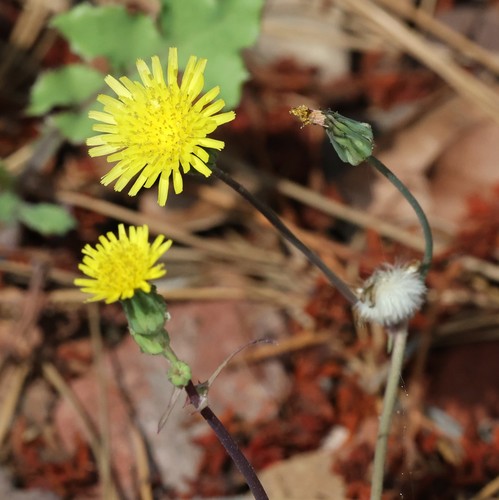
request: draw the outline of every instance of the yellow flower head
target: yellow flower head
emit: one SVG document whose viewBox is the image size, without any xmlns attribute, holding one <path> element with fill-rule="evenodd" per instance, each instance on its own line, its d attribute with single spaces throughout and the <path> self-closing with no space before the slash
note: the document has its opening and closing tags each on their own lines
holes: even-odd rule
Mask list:
<svg viewBox="0 0 499 500">
<path fill-rule="evenodd" d="M 131 298 L 137 289 L 149 293 L 152 287 L 147 281 L 162 277 L 166 272 L 163 264 L 156 264 L 157 260 L 170 248 L 172 240 L 164 241 L 164 236 L 158 236 L 151 246 L 148 241 L 149 229 L 147 225 L 138 227 L 130 226 L 128 236 L 123 223 L 118 226 L 118 238 L 112 232 L 108 232 L 106 236 L 101 235 L 95 249 L 87 244 L 82 251 L 84 255 L 83 260 L 78 267 L 89 278 L 81 278 L 75 279 L 74 284 L 84 292 L 95 295 L 87 301 L 104 300 L 108 303 Z"/>
<path fill-rule="evenodd" d="M 177 48 L 170 48 L 166 83 L 158 56 L 152 57 L 152 72 L 143 60 L 137 60 L 137 68 L 142 82 L 132 81 L 125 76 L 118 80 L 109 75 L 104 80 L 117 95 L 118 99 L 105 95 L 99 95 L 98 101 L 104 105 L 103 111 L 90 111 L 89 117 L 101 122 L 93 126 L 94 131 L 103 133 L 87 140 L 90 156 L 107 156 L 108 161 L 118 163 L 100 180 L 105 186 L 116 180 L 115 191 L 121 191 L 138 173 L 137 177 L 128 194 L 134 197 L 142 187 L 150 188 L 159 177 L 158 202 L 163 207 L 167 199 L 170 177 L 173 176 L 174 191 L 178 194 L 184 189 L 180 167 L 186 174 L 192 167 L 207 177 L 212 173 L 207 164 L 209 155 L 204 148 L 222 149 L 225 142 L 207 137 L 219 126 L 234 119 L 236 114 L 232 111 L 216 114 L 226 105 L 222 99 L 212 102 L 220 91 L 218 85 L 198 99 L 204 85 L 204 71 L 207 61 L 193 56 L 189 58 L 180 86 L 178 82 L 178 71 Z"/>
</svg>

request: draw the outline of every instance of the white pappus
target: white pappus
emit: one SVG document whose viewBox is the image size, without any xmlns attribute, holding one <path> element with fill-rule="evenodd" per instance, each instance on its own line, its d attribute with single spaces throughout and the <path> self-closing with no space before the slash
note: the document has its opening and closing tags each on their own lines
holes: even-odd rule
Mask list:
<svg viewBox="0 0 499 500">
<path fill-rule="evenodd" d="M 419 263 L 413 263 L 402 265 L 398 264 L 394 265 L 386 264 L 375 270 L 371 276 L 356 290 L 359 301 L 354 305 L 360 320 L 378 323 L 387 326 L 395 325 L 411 318 L 421 307 L 425 299 L 426 287 L 419 271 Z"/>
</svg>

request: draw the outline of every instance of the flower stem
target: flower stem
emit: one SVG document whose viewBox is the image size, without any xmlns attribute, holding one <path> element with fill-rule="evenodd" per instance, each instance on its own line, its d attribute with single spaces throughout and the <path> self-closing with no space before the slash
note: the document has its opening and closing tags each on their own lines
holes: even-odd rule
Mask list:
<svg viewBox="0 0 499 500">
<path fill-rule="evenodd" d="M 330 269 L 318 255 L 307 246 L 285 225 L 274 211 L 264 203 L 254 196 L 245 188 L 224 171 L 220 169 L 215 165 L 210 164 L 210 168 L 215 176 L 233 189 L 244 198 L 255 208 L 279 231 L 282 236 L 296 248 L 314 265 L 321 270 L 329 281 L 343 296 L 353 306 L 358 300 L 358 299 L 347 284 Z"/>
<path fill-rule="evenodd" d="M 420 272 L 423 278 L 425 277 L 431 264 L 433 251 L 433 241 L 431 229 L 427 218 L 422 208 L 417 200 L 397 176 L 378 159 L 374 156 L 371 156 L 366 159 L 373 166 L 395 186 L 406 199 L 414 210 L 419 220 L 424 234 L 425 244 L 425 250 L 423 259 L 421 265 Z"/>
<path fill-rule="evenodd" d="M 407 322 L 405 322 L 389 330 L 389 334 L 393 340 L 393 349 L 391 357 L 390 366 L 383 402 L 383 408 L 378 431 L 375 453 L 372 477 L 371 500 L 381 500 L 383 488 L 384 469 L 390 425 L 396 399 L 399 380 L 403 363 L 405 349 L 408 333 Z"/>
<path fill-rule="evenodd" d="M 208 406 L 199 412 L 213 430 L 238 469 L 244 477 L 253 495 L 256 500 L 268 500 L 268 496 L 257 476 L 255 471 L 223 424 Z M 185 387 L 191 404 L 197 409 L 201 402 L 201 398 L 191 380 Z"/>
</svg>

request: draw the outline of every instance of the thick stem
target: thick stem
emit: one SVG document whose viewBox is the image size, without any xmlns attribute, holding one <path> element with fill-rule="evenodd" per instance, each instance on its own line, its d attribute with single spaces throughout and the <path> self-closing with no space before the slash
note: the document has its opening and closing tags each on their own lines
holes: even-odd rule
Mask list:
<svg viewBox="0 0 499 500">
<path fill-rule="evenodd" d="M 268 500 L 268 496 L 258 478 L 255 471 L 223 424 L 208 406 L 199 411 L 202 416 L 207 422 L 213 430 L 238 469 L 244 477 L 253 495 L 256 500 Z M 201 402 L 201 398 L 191 380 L 185 388 L 191 404 L 197 409 Z"/>
<path fill-rule="evenodd" d="M 405 348 L 408 334 L 407 322 L 404 323 L 388 331 L 393 340 L 393 349 L 391 357 L 390 366 L 383 402 L 383 408 L 379 426 L 375 451 L 372 479 L 371 500 L 381 500 L 382 496 L 384 475 L 384 470 L 390 426 L 392 416 L 397 396 L 399 381 L 404 359 Z"/>
<path fill-rule="evenodd" d="M 314 265 L 321 270 L 329 281 L 344 297 L 353 306 L 358 300 L 358 299 L 347 284 L 340 278 L 325 264 L 321 258 L 294 235 L 288 227 L 284 224 L 276 213 L 272 209 L 255 197 L 245 188 L 224 171 L 220 169 L 215 165 L 210 164 L 210 168 L 215 176 L 233 189 L 244 198 L 255 208 L 279 231 L 282 236 L 294 246 Z"/>
<path fill-rule="evenodd" d="M 427 218 L 422 208 L 417 200 L 397 176 L 377 158 L 371 155 L 367 160 L 372 165 L 395 186 L 406 199 L 414 210 L 419 220 L 424 234 L 425 244 L 425 251 L 420 270 L 422 276 L 425 277 L 431 264 L 433 251 L 433 241 L 431 229 Z"/>
</svg>

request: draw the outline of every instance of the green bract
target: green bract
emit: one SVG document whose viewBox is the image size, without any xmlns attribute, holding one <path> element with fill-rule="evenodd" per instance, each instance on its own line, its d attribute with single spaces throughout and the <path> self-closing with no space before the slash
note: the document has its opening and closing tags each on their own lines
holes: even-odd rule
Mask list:
<svg viewBox="0 0 499 500">
<path fill-rule="evenodd" d="M 336 112 L 324 111 L 325 119 L 324 125 L 327 134 L 336 152 L 342 161 L 356 166 L 371 156 L 373 148 L 373 135 L 371 126 L 369 124 L 356 121 L 345 117 Z"/>
<path fill-rule="evenodd" d="M 153 286 L 151 292 L 147 293 L 141 290 L 137 290 L 132 298 L 122 301 L 123 308 L 127 317 L 131 335 L 144 353 L 153 354 L 161 354 L 169 344 L 169 337 L 164 327 L 166 312 L 166 304 L 163 298 L 157 294 Z"/>
</svg>

